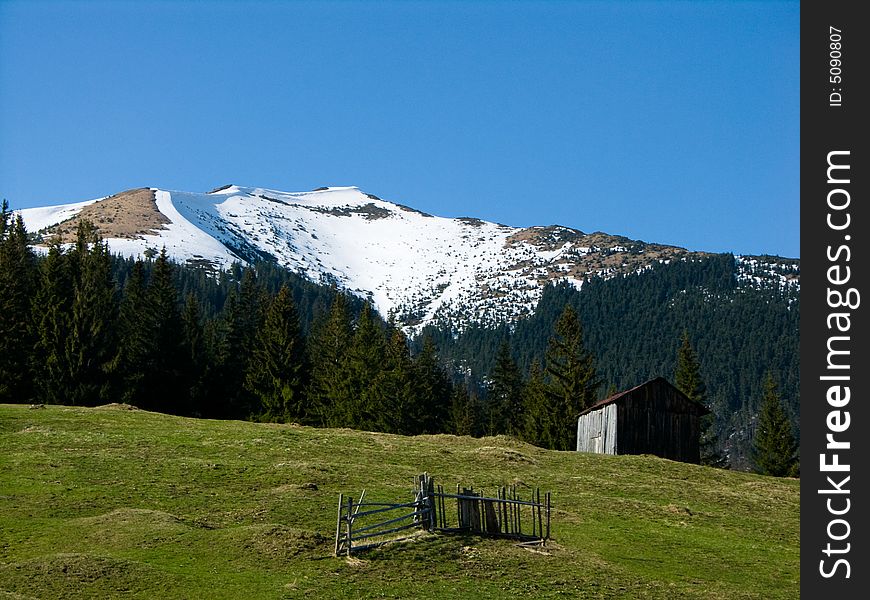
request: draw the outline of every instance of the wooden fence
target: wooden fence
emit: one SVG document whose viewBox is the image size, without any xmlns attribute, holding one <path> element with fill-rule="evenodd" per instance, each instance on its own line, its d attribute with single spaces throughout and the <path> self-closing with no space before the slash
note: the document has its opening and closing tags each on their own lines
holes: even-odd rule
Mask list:
<svg viewBox="0 0 870 600">
<path fill-rule="evenodd" d="M 434 481 L 427 473 L 415 478 L 415 498 L 413 502 L 399 503 L 365 502 L 365 490 L 358 501 L 340 494 L 335 539 L 335 555 L 350 555 L 354 552 L 375 547 L 388 542 L 409 539 L 411 530 L 452 533 L 467 533 L 512 539 L 524 545 L 543 545 L 550 537 L 551 496 L 548 491 L 542 500 L 540 488 L 528 489 L 528 499 L 524 499 L 516 486 L 499 488 L 496 497 L 487 497 L 471 488 L 463 488 L 458 485 L 455 494 L 445 492 L 442 486 L 435 486 Z"/>
<path fill-rule="evenodd" d="M 338 515 L 335 538 L 335 556 L 344 555 L 350 556 L 352 553 L 379 546 L 385 543 L 407 539 L 409 530 L 431 529 L 431 509 L 428 500 L 419 498 L 409 503 L 364 502 L 365 490 L 358 501 L 352 498 L 339 494 Z"/>
</svg>

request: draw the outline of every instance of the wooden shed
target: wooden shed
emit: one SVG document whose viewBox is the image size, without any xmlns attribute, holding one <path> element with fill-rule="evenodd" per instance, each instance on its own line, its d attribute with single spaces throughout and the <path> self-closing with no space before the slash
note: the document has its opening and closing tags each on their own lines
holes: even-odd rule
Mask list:
<svg viewBox="0 0 870 600">
<path fill-rule="evenodd" d="M 710 412 L 707 408 L 692 400 L 663 378 L 656 378 L 631 389 L 619 393 L 599 402 L 582 412 L 578 418 L 577 439 L 577 451 L 610 454 L 652 454 L 668 459 L 696 464 L 700 462 L 700 418 Z"/>
</svg>

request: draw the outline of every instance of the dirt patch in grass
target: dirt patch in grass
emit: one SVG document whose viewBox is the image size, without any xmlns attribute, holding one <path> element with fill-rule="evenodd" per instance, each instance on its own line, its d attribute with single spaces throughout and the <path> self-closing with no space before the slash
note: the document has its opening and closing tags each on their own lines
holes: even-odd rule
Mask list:
<svg viewBox="0 0 870 600">
<path fill-rule="evenodd" d="M 471 451 L 473 454 L 507 463 L 523 463 L 531 465 L 536 465 L 537 461 L 533 458 L 523 453 L 513 449 L 504 447 L 484 446 Z"/>
<path fill-rule="evenodd" d="M 108 513 L 91 517 L 87 517 L 79 519 L 80 524 L 92 527 L 111 526 L 133 524 L 137 526 L 143 524 L 157 524 L 165 526 L 174 526 L 179 525 L 183 526 L 181 519 L 171 514 L 165 512 L 147 509 L 129 508 L 119 508 Z"/>
<path fill-rule="evenodd" d="M 39 434 L 45 436 L 49 436 L 53 434 L 53 430 L 49 427 L 40 425 L 28 425 L 21 429 L 16 433 L 27 434 Z"/>
<path fill-rule="evenodd" d="M 299 484 L 285 484 L 269 489 L 270 494 L 276 494 L 281 495 L 299 493 L 313 493 L 319 491 L 319 486 L 313 482 L 307 482 Z"/>
<path fill-rule="evenodd" d="M 111 403 L 95 407 L 95 409 L 102 410 L 139 410 L 138 408 L 132 405 L 124 403 Z"/>
<path fill-rule="evenodd" d="M 147 234 L 153 234 L 155 230 L 163 229 L 172 222 L 157 209 L 154 189 L 141 188 L 122 192 L 99 201 L 85 207 L 75 216 L 46 230 L 43 237 L 57 236 L 62 243 L 75 242 L 77 226 L 84 220 L 91 221 L 97 228 L 98 233 L 104 238 L 122 238 L 135 239 Z"/>
</svg>

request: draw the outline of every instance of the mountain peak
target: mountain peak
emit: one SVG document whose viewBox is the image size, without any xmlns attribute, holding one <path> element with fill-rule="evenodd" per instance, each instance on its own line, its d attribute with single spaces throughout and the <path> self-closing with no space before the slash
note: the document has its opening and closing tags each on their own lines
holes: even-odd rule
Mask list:
<svg viewBox="0 0 870 600">
<path fill-rule="evenodd" d="M 491 324 L 510 322 L 533 312 L 546 284 L 563 280 L 579 288 L 588 276 L 610 277 L 650 268 L 653 264 L 695 256 L 683 248 L 641 242 L 600 232 L 590 234 L 560 225 L 515 228 L 470 217 L 450 218 L 433 216 L 361 191 L 355 186 L 326 187 L 306 192 L 288 192 L 229 184 L 203 194 L 142 188 L 87 202 L 21 210 L 25 223 L 40 244 L 59 232 L 66 243 L 80 219 L 94 222 L 114 253 L 140 257 L 149 250 L 164 247 L 176 261 L 222 269 L 236 262 L 271 261 L 316 282 L 335 284 L 370 300 L 384 317 L 393 317 L 410 333 L 431 322 L 460 329 L 470 323 Z"/>
</svg>

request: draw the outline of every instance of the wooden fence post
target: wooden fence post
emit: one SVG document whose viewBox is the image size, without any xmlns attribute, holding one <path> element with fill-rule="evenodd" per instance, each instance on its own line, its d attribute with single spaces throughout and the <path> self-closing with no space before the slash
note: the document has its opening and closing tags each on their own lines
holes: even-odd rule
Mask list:
<svg viewBox="0 0 870 600">
<path fill-rule="evenodd" d="M 352 533 L 353 511 L 353 499 L 351 496 L 348 500 L 347 510 L 346 529 L 347 539 L 346 543 L 347 547 L 347 556 L 350 557 L 352 552 Z"/>
<path fill-rule="evenodd" d="M 537 528 L 536 530 L 537 521 L 535 511 L 535 491 L 534 488 L 531 492 L 531 514 L 532 528 L 533 526 L 532 533 L 532 537 L 537 537 Z"/>
<path fill-rule="evenodd" d="M 344 506 L 343 503 L 343 495 L 341 492 L 339 496 L 337 522 L 335 538 L 335 547 L 334 556 L 338 557 L 340 549 L 340 540 L 341 530 L 342 514 Z"/>
<path fill-rule="evenodd" d="M 551 506 L 551 492 L 546 492 L 546 535 L 544 539 L 547 540 L 550 538 L 550 528 Z"/>
</svg>

